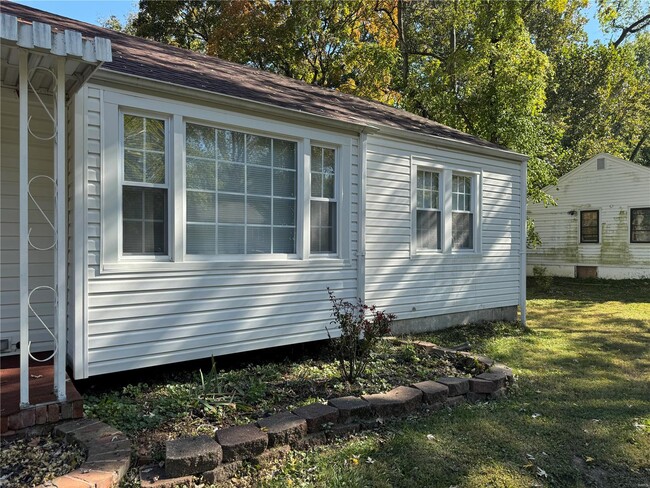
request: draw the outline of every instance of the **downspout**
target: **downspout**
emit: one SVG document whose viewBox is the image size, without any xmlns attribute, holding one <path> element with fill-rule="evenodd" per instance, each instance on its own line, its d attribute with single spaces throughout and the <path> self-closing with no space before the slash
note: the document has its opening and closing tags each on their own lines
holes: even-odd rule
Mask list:
<svg viewBox="0 0 650 488">
<path fill-rule="evenodd" d="M 358 231 L 357 254 L 357 295 L 360 300 L 365 301 L 365 287 L 366 271 L 365 267 L 366 231 L 366 196 L 367 174 L 367 135 L 364 131 L 360 133 L 359 164 L 359 174 L 358 213 Z"/>
<path fill-rule="evenodd" d="M 520 317 L 522 327 L 526 327 L 526 262 L 527 240 L 527 160 L 522 161 L 520 190 L 521 206 L 520 225 L 521 229 L 520 260 Z"/>
</svg>

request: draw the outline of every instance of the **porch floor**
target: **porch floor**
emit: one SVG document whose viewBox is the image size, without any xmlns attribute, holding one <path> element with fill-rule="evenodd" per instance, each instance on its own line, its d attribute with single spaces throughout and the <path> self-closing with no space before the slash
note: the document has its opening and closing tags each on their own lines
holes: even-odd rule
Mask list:
<svg viewBox="0 0 650 488">
<path fill-rule="evenodd" d="M 24 409 L 20 409 L 20 360 L 19 355 L 0 357 L 0 434 L 9 434 L 14 431 L 40 424 L 50 423 L 67 418 L 80 418 L 83 413 L 83 405 L 81 396 L 66 373 L 66 388 L 67 398 L 65 402 L 58 402 L 53 390 L 53 382 L 54 368 L 52 360 L 42 363 L 30 359 L 29 382 L 29 396 L 30 406 Z M 47 357 L 50 353 L 45 353 L 40 357 Z"/>
</svg>

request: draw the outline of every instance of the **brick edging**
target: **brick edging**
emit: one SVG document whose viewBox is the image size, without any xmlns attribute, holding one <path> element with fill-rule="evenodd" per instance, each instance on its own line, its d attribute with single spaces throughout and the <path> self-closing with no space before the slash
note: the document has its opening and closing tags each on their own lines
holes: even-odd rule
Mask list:
<svg viewBox="0 0 650 488">
<path fill-rule="evenodd" d="M 129 468 L 131 455 L 131 442 L 123 433 L 100 421 L 85 418 L 57 424 L 54 428 L 54 434 L 64 437 L 70 442 L 75 443 L 86 450 L 87 458 L 81 466 L 68 474 L 58 477 L 38 487 L 40 488 L 53 487 L 62 488 L 83 486 L 84 482 L 89 487 L 117 487 Z"/>
<path fill-rule="evenodd" d="M 445 407 L 451 408 L 467 402 L 489 401 L 503 397 L 514 380 L 513 372 L 510 368 L 484 356 L 443 348 L 429 342 L 407 341 L 393 338 L 401 342 L 407 342 L 422 347 L 430 354 L 445 357 L 449 356 L 467 358 L 481 365 L 485 371 L 471 378 L 438 378 L 434 381 L 424 381 L 406 386 L 399 386 L 388 392 L 358 397 L 351 396 L 332 399 L 326 404 L 316 403 L 288 411 L 280 412 L 247 425 L 230 427 L 217 430 L 213 438 L 206 436 L 187 437 L 167 441 L 165 470 L 156 465 L 141 467 L 140 479 L 142 488 L 164 488 L 190 482 L 194 476 L 202 476 L 207 483 L 217 483 L 227 480 L 235 474 L 244 461 L 252 461 L 258 464 L 264 464 L 270 460 L 285 455 L 291 448 L 303 449 L 322 444 L 335 437 L 356 432 L 362 429 L 376 426 L 386 419 L 409 415 L 422 408 L 437 410 Z"/>
</svg>

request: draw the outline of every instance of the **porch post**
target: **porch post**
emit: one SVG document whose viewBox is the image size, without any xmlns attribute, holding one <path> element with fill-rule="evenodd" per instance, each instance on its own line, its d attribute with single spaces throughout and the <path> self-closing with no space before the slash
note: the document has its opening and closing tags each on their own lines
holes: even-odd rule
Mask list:
<svg viewBox="0 0 650 488">
<path fill-rule="evenodd" d="M 55 221 L 56 235 L 55 276 L 56 301 L 55 308 L 55 326 L 57 342 L 57 347 L 54 359 L 54 388 L 58 401 L 65 401 L 66 395 L 65 373 L 67 344 L 66 337 L 66 312 L 67 294 L 66 243 L 67 239 L 66 214 L 66 184 L 65 173 L 66 169 L 65 146 L 66 129 L 65 112 L 65 86 L 66 80 L 65 69 L 66 57 L 56 57 L 56 135 L 54 147 L 54 172 L 56 184 L 56 195 L 55 199 L 56 209 Z"/>
<path fill-rule="evenodd" d="M 25 406 L 29 404 L 29 322 L 28 301 L 29 290 L 28 276 L 29 272 L 28 257 L 28 132 L 28 52 L 21 49 L 19 53 L 19 286 L 20 293 L 19 300 L 20 340 L 20 405 Z"/>
</svg>

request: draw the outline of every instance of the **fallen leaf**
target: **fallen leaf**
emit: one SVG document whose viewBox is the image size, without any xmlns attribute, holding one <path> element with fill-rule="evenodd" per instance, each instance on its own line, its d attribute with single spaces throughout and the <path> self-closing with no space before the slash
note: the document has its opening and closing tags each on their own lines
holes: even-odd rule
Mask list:
<svg viewBox="0 0 650 488">
<path fill-rule="evenodd" d="M 370 457 L 367 457 L 366 462 L 368 464 L 374 464 L 375 462 L 375 460 Z"/>
<path fill-rule="evenodd" d="M 588 455 L 585 459 L 586 462 L 589 463 L 594 461 L 594 458 L 593 458 L 589 456 Z"/>
<path fill-rule="evenodd" d="M 538 467 L 537 468 L 537 476 L 544 477 L 544 478 L 548 478 L 548 476 L 546 472 L 542 468 Z"/>
<path fill-rule="evenodd" d="M 34 447 L 38 445 L 39 444 L 41 440 L 40 437 L 33 437 L 28 443 L 28 444 L 30 447 Z"/>
<path fill-rule="evenodd" d="M 539 413 L 533 413 L 531 417 L 534 419 L 535 419 L 541 416 L 541 414 Z"/>
<path fill-rule="evenodd" d="M 30 377 L 36 379 L 42 378 L 44 376 L 42 375 L 31 374 Z"/>
<path fill-rule="evenodd" d="M 427 439 L 430 441 L 434 441 L 436 439 L 434 435 L 432 434 L 427 434 Z"/>
<path fill-rule="evenodd" d="M 535 457 L 534 456 L 530 454 L 526 454 L 527 459 L 531 460 L 535 460 Z"/>
</svg>

